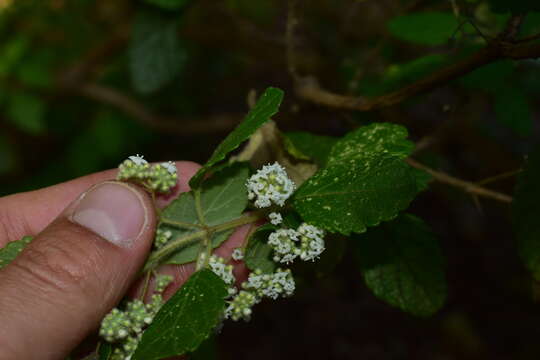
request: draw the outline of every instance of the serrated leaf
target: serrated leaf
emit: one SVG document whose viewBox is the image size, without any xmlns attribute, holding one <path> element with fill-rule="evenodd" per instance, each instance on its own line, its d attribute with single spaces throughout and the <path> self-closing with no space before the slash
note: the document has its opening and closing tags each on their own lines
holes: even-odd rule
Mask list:
<svg viewBox="0 0 540 360">
<path fill-rule="evenodd" d="M 191 0 L 143 0 L 147 3 L 161 8 L 167 10 L 179 10 L 186 6 L 186 5 L 190 3 Z"/>
<path fill-rule="evenodd" d="M 403 15 L 393 18 L 388 24 L 388 29 L 392 35 L 400 39 L 418 44 L 429 45 L 442 45 L 447 43 L 459 25 L 459 21 L 452 13 L 434 12 L 423 12 L 418 13 Z"/>
<path fill-rule="evenodd" d="M 393 221 L 371 229 L 367 233 L 355 236 L 357 243 L 357 252 L 364 279 L 367 285 L 377 297 L 392 305 L 417 316 L 430 316 L 440 309 L 445 302 L 447 291 L 444 269 L 444 259 L 437 240 L 429 228 L 421 219 L 409 214 L 405 214 Z"/>
<path fill-rule="evenodd" d="M 207 172 L 220 161 L 224 160 L 227 155 L 245 141 L 261 126 L 277 113 L 283 97 L 283 91 L 279 89 L 270 87 L 265 92 L 259 99 L 253 108 L 249 112 L 244 121 L 237 126 L 234 131 L 227 136 L 216 149 L 205 165 L 195 174 L 190 181 L 191 188 L 198 188 Z"/>
<path fill-rule="evenodd" d="M 537 148 L 534 152 L 530 154 L 519 177 L 512 206 L 512 211 L 513 225 L 517 240 L 519 254 L 526 267 L 531 271 L 534 278 L 540 282 L 540 188 L 538 185 L 540 182 L 540 148 Z"/>
<path fill-rule="evenodd" d="M 259 269 L 266 273 L 272 273 L 276 268 L 276 264 L 272 259 L 273 250 L 267 243 L 269 234 L 277 228 L 271 224 L 265 224 L 255 231 L 250 238 L 245 251 L 244 262 L 249 269 L 253 271 Z"/>
<path fill-rule="evenodd" d="M 320 170 L 297 190 L 294 197 L 294 205 L 304 220 L 332 232 L 338 232 L 347 235 L 353 232 L 364 232 L 368 226 L 375 226 L 381 222 L 393 219 L 400 211 L 405 209 L 418 192 L 417 180 L 415 174 L 403 160 L 413 149 L 414 145 L 406 139 L 408 131 L 402 126 L 390 124 L 372 124 L 352 132 L 336 143 L 332 150 L 326 167 Z"/>
<path fill-rule="evenodd" d="M 202 239 L 204 233 L 201 229 L 190 225 L 197 225 L 214 226 L 239 218 L 247 205 L 247 191 L 245 186 L 249 173 L 248 169 L 244 164 L 236 163 L 217 173 L 202 185 L 200 192 L 200 204 L 204 221 L 204 225 L 198 217 L 195 192 L 191 191 L 183 194 L 164 209 L 161 216 L 163 220 L 159 227 L 171 231 L 174 239 L 190 236 L 200 231 Z M 170 264 L 182 264 L 194 261 L 201 248 L 200 241 L 185 247 L 173 255 L 166 261 Z M 229 230 L 212 234 L 212 245 L 214 249 L 228 238 L 233 231 Z M 184 227 L 167 225 L 166 221 L 188 224 Z"/>
<path fill-rule="evenodd" d="M 182 46 L 178 37 L 178 23 L 176 18 L 169 18 L 164 16 L 157 12 L 144 11 L 140 13 L 135 20 L 133 35 L 129 50 L 129 60 L 132 82 L 135 89 L 142 94 L 148 94 L 156 91 L 173 80 L 179 73 L 186 59 L 186 55 L 185 50 Z"/>
<path fill-rule="evenodd" d="M 20 252 L 22 252 L 25 247 L 33 240 L 33 236 L 24 236 L 22 239 L 14 241 L 9 242 L 4 248 L 0 249 L 0 269 L 6 266 L 17 257 Z"/>
<path fill-rule="evenodd" d="M 201 343 L 207 338 L 218 324 L 223 315 L 225 304 L 225 298 L 228 294 L 226 284 L 216 275 L 208 269 L 204 269 L 192 275 L 176 294 L 162 307 L 151 324 L 145 331 L 132 359 L 137 360 L 155 360 L 184 354 L 196 350 Z"/>
<path fill-rule="evenodd" d="M 335 137 L 317 135 L 306 132 L 290 132 L 284 134 L 284 144 L 288 153 L 300 160 L 312 160 L 319 166 L 325 166 L 329 155 L 332 148 L 339 139 Z"/>
</svg>

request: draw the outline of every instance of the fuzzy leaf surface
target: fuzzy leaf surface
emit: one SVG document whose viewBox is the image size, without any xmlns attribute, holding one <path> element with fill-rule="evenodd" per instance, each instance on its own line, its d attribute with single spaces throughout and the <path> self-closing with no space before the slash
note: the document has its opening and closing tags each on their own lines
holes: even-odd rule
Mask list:
<svg viewBox="0 0 540 360">
<path fill-rule="evenodd" d="M 523 172 L 520 174 L 513 201 L 512 210 L 513 225 L 517 240 L 519 254 L 526 267 L 530 270 L 534 278 L 540 282 L 540 188 L 538 185 L 540 182 L 540 148 L 537 148 L 528 158 L 525 164 Z"/>
<path fill-rule="evenodd" d="M 197 232 L 201 232 L 201 239 L 204 235 L 201 228 L 194 227 L 188 225 L 196 225 L 213 226 L 222 224 L 240 217 L 247 205 L 247 191 L 245 186 L 249 173 L 248 168 L 243 164 L 237 163 L 223 169 L 203 184 L 200 190 L 200 208 L 202 212 L 204 223 L 199 218 L 197 212 L 197 203 L 194 191 L 181 194 L 179 198 L 173 201 L 162 213 L 162 219 L 180 223 L 186 226 L 161 223 L 159 228 L 172 231 L 172 239 L 190 236 Z M 166 261 L 170 264 L 182 264 L 194 261 L 201 247 L 200 241 L 181 249 Z M 212 245 L 214 249 L 229 237 L 232 230 L 215 233 L 212 237 Z"/>
<path fill-rule="evenodd" d="M 269 120 L 274 115 L 278 112 L 283 96 L 283 91 L 277 88 L 269 87 L 259 99 L 253 108 L 249 112 L 243 122 L 238 125 L 221 143 L 216 149 L 205 165 L 195 174 L 190 181 L 191 188 L 198 188 L 203 180 L 205 174 L 215 165 L 225 159 L 228 154 L 235 149 L 245 141 L 261 126 Z"/>
<path fill-rule="evenodd" d="M 218 324 L 223 314 L 227 292 L 227 285 L 216 275 L 208 269 L 204 269 L 192 275 L 176 294 L 161 308 L 150 326 L 146 329 L 134 355 L 132 360 L 155 360 L 184 354 L 196 350 L 201 343 L 211 335 L 212 331 Z"/>
<path fill-rule="evenodd" d="M 136 17 L 134 26 L 133 35 L 129 50 L 129 62 L 133 86 L 140 94 L 148 94 L 156 91 L 173 80 L 179 73 L 186 59 L 186 53 L 179 40 L 177 31 L 178 27 L 178 21 L 174 18 L 168 18 L 157 12 L 146 11 L 141 13 Z"/>
<path fill-rule="evenodd" d="M 297 190 L 294 199 L 295 207 L 305 221 L 330 231 L 348 235 L 352 232 L 363 233 L 368 226 L 376 226 L 382 221 L 391 220 L 407 207 L 419 190 L 416 173 L 402 160 L 413 151 L 413 144 L 406 139 L 408 131 L 402 126 L 382 123 L 369 125 L 352 132 L 336 143 L 332 150 L 326 167 L 320 170 Z"/>
<path fill-rule="evenodd" d="M 420 219 L 412 215 L 404 214 L 393 221 L 371 229 L 366 233 L 355 237 L 362 274 L 366 284 L 378 298 L 413 315 L 422 316 L 430 316 L 440 309 L 445 302 L 447 291 L 444 269 L 444 259 L 437 240 L 427 225 Z"/>
<path fill-rule="evenodd" d="M 0 249 L 0 269 L 6 266 L 17 257 L 19 253 L 23 251 L 23 250 L 34 238 L 30 236 L 26 236 L 21 239 L 14 241 L 8 243 L 4 248 Z"/>
</svg>

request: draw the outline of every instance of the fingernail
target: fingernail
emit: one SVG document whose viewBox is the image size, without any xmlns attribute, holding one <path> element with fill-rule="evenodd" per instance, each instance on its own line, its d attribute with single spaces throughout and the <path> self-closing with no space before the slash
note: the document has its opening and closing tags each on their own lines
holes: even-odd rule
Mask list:
<svg viewBox="0 0 540 360">
<path fill-rule="evenodd" d="M 135 242 L 142 232 L 147 220 L 147 210 L 142 199 L 141 195 L 128 185 L 117 182 L 107 182 L 90 189 L 81 198 L 72 213 L 71 220 L 72 221 L 94 232 L 115 245 L 122 247 L 129 247 Z"/>
</svg>

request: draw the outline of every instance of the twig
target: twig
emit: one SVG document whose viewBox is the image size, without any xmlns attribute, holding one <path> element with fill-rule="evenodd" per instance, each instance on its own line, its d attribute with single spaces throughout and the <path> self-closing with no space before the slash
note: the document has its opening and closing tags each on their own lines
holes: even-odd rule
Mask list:
<svg viewBox="0 0 540 360">
<path fill-rule="evenodd" d="M 532 35 L 525 37 L 524 37 L 515 41 L 515 43 L 522 43 L 535 41 L 540 39 L 540 33 Z"/>
<path fill-rule="evenodd" d="M 115 107 L 142 123 L 154 129 L 186 135 L 228 130 L 234 127 L 241 118 L 241 115 L 224 114 L 225 115 L 214 115 L 204 120 L 193 120 L 169 118 L 152 114 L 148 109 L 134 99 L 114 89 L 97 84 L 90 83 L 81 85 L 73 89 L 79 94 L 89 98 Z"/>
<path fill-rule="evenodd" d="M 518 169 L 506 172 L 490 177 L 480 181 L 476 182 L 476 184 L 481 185 L 489 184 L 490 183 L 509 178 L 521 173 L 522 169 Z"/>
<path fill-rule="evenodd" d="M 347 96 L 335 93 L 322 88 L 315 77 L 310 76 L 300 79 L 297 83 L 297 95 L 306 100 L 317 104 L 334 108 L 362 111 L 369 111 L 392 106 L 400 103 L 417 95 L 430 91 L 483 66 L 490 64 L 503 59 L 524 59 L 540 57 L 540 44 L 517 44 L 494 42 L 463 60 L 459 61 L 428 76 L 410 85 L 388 94 L 372 98 Z"/>
<path fill-rule="evenodd" d="M 520 14 L 518 15 L 514 15 L 509 19 L 505 28 L 503 32 L 497 37 L 502 41 L 509 41 L 511 42 L 515 40 L 517 36 L 526 17 L 526 14 Z"/>
<path fill-rule="evenodd" d="M 410 165 L 416 168 L 424 171 L 431 175 L 437 181 L 459 188 L 465 192 L 470 194 L 493 199 L 496 200 L 507 203 L 511 203 L 513 199 L 508 195 L 490 190 L 480 186 L 472 182 L 470 182 L 457 178 L 451 176 L 445 173 L 437 171 L 422 164 L 410 158 L 405 161 Z"/>
</svg>

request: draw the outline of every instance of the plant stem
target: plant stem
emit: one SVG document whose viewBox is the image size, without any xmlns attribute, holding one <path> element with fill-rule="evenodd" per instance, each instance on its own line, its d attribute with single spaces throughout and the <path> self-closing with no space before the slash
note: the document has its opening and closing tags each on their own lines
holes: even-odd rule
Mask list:
<svg viewBox="0 0 540 360">
<path fill-rule="evenodd" d="M 151 253 L 143 268 L 142 273 L 145 273 L 152 270 L 162 263 L 162 261 L 176 251 L 182 248 L 198 241 L 205 236 L 209 236 L 212 234 L 232 229 L 247 224 L 253 223 L 264 218 L 266 212 L 254 212 L 225 223 L 205 228 L 191 233 L 187 235 L 172 240 L 166 245 L 155 252 Z"/>
<path fill-rule="evenodd" d="M 178 221 L 172 220 L 165 218 L 160 218 L 160 223 L 182 228 L 189 228 L 204 229 L 205 227 L 201 225 Z"/>
<path fill-rule="evenodd" d="M 203 238 L 202 246 L 197 258 L 196 267 L 197 271 L 203 268 L 207 267 L 211 254 L 212 248 L 211 239 L 212 233 L 209 233 L 209 231 L 206 231 Z M 199 220 L 199 224 L 206 224 L 206 222 L 202 208 L 201 199 L 201 193 L 200 189 L 194 190 L 194 196 L 196 212 Z"/>
<path fill-rule="evenodd" d="M 512 197 L 505 194 L 490 190 L 471 182 L 466 181 L 453 177 L 445 173 L 437 171 L 422 164 L 410 158 L 406 159 L 406 161 L 411 166 L 429 173 L 437 181 L 459 188 L 468 193 L 475 195 L 493 199 L 507 203 L 512 203 Z"/>
</svg>

